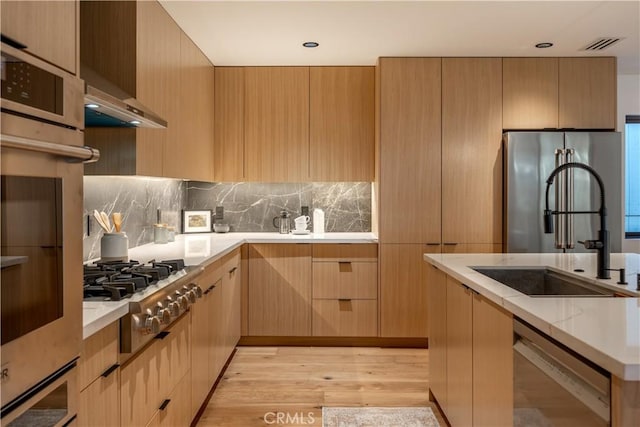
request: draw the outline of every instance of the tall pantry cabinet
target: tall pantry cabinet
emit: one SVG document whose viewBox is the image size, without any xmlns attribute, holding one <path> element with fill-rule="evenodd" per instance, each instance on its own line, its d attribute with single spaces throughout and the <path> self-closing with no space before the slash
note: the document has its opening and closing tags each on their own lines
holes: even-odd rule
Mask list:
<svg viewBox="0 0 640 427">
<path fill-rule="evenodd" d="M 431 275 L 423 260 L 423 253 L 456 252 L 492 252 L 501 250 L 501 165 L 500 149 L 502 126 L 502 63 L 500 58 L 381 58 L 377 68 L 378 103 L 377 142 L 377 181 L 380 251 L 380 336 L 385 337 L 423 338 L 428 336 L 426 283 Z"/>
</svg>

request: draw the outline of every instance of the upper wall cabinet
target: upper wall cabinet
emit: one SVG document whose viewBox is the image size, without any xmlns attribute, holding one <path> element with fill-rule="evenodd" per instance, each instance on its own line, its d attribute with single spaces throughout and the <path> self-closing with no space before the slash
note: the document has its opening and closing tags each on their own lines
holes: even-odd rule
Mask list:
<svg viewBox="0 0 640 427">
<path fill-rule="evenodd" d="M 445 245 L 466 243 L 479 244 L 497 244 L 502 242 L 502 158 L 501 147 L 502 125 L 502 58 L 442 58 L 442 238 Z"/>
<path fill-rule="evenodd" d="M 245 115 L 244 119 L 245 139 L 245 173 L 248 180 L 253 181 L 286 182 L 307 181 L 309 176 L 309 67 L 246 67 L 245 72 Z"/>
<path fill-rule="evenodd" d="M 591 58 L 503 58 L 503 129 L 513 130 L 520 129 L 566 128 L 585 129 L 616 129 L 616 67 L 615 58 Z"/>
<path fill-rule="evenodd" d="M 26 51 L 74 74 L 77 73 L 78 54 L 77 45 L 78 1 L 2 1 L 0 5 L 1 11 L 1 29 L 2 35 L 10 38 L 16 42 L 26 46 Z"/>
<path fill-rule="evenodd" d="M 157 1 L 82 1 L 80 7 L 81 61 L 144 104 L 168 122 L 167 129 L 87 128 L 85 132 L 86 143 L 101 150 L 101 158 L 99 162 L 85 166 L 85 174 L 110 174 L 160 176 L 189 179 L 212 180 L 213 98 L 213 68 L 206 58 L 182 31 Z"/>
<path fill-rule="evenodd" d="M 217 67 L 215 82 L 215 131 L 214 168 L 216 181 L 266 181 L 275 182 L 326 181 L 373 181 L 374 154 L 374 67 Z"/>
<path fill-rule="evenodd" d="M 215 182 L 226 181 L 236 182 L 245 180 L 244 165 L 244 67 L 216 67 L 215 71 L 214 140 L 214 178 Z"/>
<path fill-rule="evenodd" d="M 373 67 L 311 67 L 310 72 L 310 172 L 312 181 L 374 181 L 374 95 L 375 75 Z"/>
<path fill-rule="evenodd" d="M 503 58 L 503 129 L 533 129 L 558 128 L 558 58 Z"/>
<path fill-rule="evenodd" d="M 616 102 L 617 96 L 616 58 L 610 57 L 600 58 L 559 58 L 559 128 L 590 129 L 616 129 Z"/>
</svg>

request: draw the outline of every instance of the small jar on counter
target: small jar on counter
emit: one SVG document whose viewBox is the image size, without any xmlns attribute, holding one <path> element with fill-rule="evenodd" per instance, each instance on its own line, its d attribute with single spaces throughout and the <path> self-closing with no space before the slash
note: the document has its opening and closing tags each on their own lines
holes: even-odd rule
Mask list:
<svg viewBox="0 0 640 427">
<path fill-rule="evenodd" d="M 167 226 L 167 238 L 168 242 L 174 242 L 176 233 L 175 227 L 171 226 Z"/>
<path fill-rule="evenodd" d="M 154 243 L 159 244 L 164 244 L 168 243 L 168 232 L 167 227 L 163 224 L 154 224 Z"/>
</svg>

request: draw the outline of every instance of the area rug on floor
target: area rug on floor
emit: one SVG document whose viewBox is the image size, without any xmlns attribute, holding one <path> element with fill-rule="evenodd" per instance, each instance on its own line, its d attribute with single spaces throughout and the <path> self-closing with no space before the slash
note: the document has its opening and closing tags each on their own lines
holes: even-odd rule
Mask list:
<svg viewBox="0 0 640 427">
<path fill-rule="evenodd" d="M 438 427 L 439 424 L 431 408 L 425 407 L 323 407 L 323 427 Z"/>
</svg>

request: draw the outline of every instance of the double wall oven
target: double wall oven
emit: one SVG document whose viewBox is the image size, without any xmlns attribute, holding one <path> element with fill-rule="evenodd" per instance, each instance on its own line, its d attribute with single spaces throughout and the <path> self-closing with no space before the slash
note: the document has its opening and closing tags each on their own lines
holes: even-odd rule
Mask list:
<svg viewBox="0 0 640 427">
<path fill-rule="evenodd" d="M 80 78 L 2 42 L 1 51 L 1 162 L 0 261 L 1 348 L 0 352 L 1 426 L 61 426 L 69 424 L 75 418 L 78 395 L 76 362 L 80 351 L 82 335 L 82 248 L 83 162 L 96 160 L 100 153 L 83 145 L 83 84 Z"/>
</svg>

